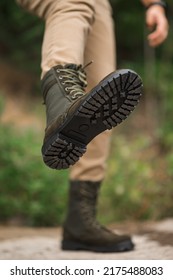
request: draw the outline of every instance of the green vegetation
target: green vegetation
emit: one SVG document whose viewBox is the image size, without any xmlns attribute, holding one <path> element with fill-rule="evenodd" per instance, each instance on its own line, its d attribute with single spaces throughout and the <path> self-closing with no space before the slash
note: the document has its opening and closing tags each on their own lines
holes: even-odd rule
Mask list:
<svg viewBox="0 0 173 280">
<path fill-rule="evenodd" d="M 11 219 L 16 219 L 25 224 L 41 226 L 53 226 L 61 223 L 63 218 L 67 197 L 67 171 L 58 172 L 48 169 L 42 162 L 40 147 L 42 142 L 41 134 L 29 130 L 24 133 L 20 131 L 16 130 L 9 126 L 1 125 L 0 130 L 0 150 L 1 148 L 0 158 L 0 221 L 4 222 Z"/>
<path fill-rule="evenodd" d="M 40 71 L 41 45 L 43 35 L 44 25 L 42 21 L 35 16 L 28 13 L 16 4 L 15 0 L 11 0 L 7 2 L 6 0 L 1 0 L 0 3 L 0 57 L 13 64 L 17 64 L 19 68 L 24 69 L 33 73 L 37 75 Z"/>
</svg>

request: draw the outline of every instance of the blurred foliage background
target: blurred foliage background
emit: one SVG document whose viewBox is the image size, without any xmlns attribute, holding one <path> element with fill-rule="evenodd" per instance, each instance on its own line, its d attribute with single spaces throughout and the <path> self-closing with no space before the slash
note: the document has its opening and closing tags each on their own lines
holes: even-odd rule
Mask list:
<svg viewBox="0 0 173 280">
<path fill-rule="evenodd" d="M 170 28 L 169 37 L 163 45 L 154 50 L 149 47 L 146 39 L 148 32 L 145 25 L 145 11 L 139 0 L 128 1 L 122 0 L 111 0 L 117 40 L 117 58 L 118 68 L 132 68 L 140 74 L 144 82 L 144 94 L 140 104 L 135 113 L 130 118 L 114 131 L 110 156 L 108 162 L 108 172 L 101 193 L 99 204 L 99 219 L 104 223 L 111 223 L 124 220 L 134 220 L 159 219 L 173 216 L 173 122 L 173 84 L 172 80 L 173 66 L 173 4 L 171 0 L 167 1 L 169 5 L 168 13 Z M 0 114 L 1 118 L 0 139 L 0 223 L 36 226 L 54 226 L 61 225 L 66 211 L 66 205 L 68 197 L 68 171 L 56 171 L 48 169 L 42 162 L 40 150 L 44 129 L 45 115 L 39 90 L 41 49 L 44 27 L 44 22 L 23 10 L 13 1 L 0 0 Z"/>
</svg>

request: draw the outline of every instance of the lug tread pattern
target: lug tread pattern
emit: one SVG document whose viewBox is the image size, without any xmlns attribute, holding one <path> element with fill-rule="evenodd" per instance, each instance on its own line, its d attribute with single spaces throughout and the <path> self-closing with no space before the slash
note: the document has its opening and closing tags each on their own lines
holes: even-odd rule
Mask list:
<svg viewBox="0 0 173 280">
<path fill-rule="evenodd" d="M 75 164 L 84 153 L 85 153 L 86 149 L 86 148 L 76 146 L 75 144 L 68 142 L 64 139 L 62 139 L 58 137 L 47 149 L 43 156 L 43 160 L 46 165 L 53 169 L 65 169 L 69 167 L 71 165 Z"/>
<path fill-rule="evenodd" d="M 79 109 L 79 116 L 83 116 L 90 118 L 91 124 L 97 124 L 97 120 L 101 119 L 107 129 L 111 129 L 119 124 L 128 117 L 135 108 L 140 100 L 142 83 L 138 75 L 134 72 L 129 71 L 121 74 L 116 78 L 112 78 L 112 80 L 108 82 L 105 86 L 101 86 L 93 96 L 91 96 L 89 101 Z"/>
</svg>

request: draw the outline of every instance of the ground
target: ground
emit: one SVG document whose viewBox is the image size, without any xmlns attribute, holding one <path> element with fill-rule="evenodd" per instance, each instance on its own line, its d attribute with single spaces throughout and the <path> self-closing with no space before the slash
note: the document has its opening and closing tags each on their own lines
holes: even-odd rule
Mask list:
<svg viewBox="0 0 173 280">
<path fill-rule="evenodd" d="M 57 259 L 61 260 L 84 259 L 105 259 L 109 260 L 113 259 L 138 260 L 173 260 L 173 219 L 166 219 L 159 222 L 150 222 L 152 221 L 141 223 L 125 223 L 113 225 L 111 226 L 111 230 L 121 233 L 129 232 L 132 236 L 135 246 L 134 251 L 121 253 L 105 253 L 107 254 L 80 251 L 77 252 L 61 251 L 61 228 L 34 228 L 12 227 L 8 227 L 0 226 L 0 260 L 16 260 L 20 259 L 23 260 L 27 259 L 38 260 L 50 260 Z"/>
</svg>

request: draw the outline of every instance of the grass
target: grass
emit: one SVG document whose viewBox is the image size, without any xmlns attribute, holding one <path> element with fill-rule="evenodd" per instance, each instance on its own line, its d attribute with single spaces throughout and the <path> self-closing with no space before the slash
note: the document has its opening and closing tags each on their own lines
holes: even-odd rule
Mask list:
<svg viewBox="0 0 173 280">
<path fill-rule="evenodd" d="M 52 226 L 60 224 L 63 219 L 67 196 L 68 177 L 66 171 L 60 172 L 48 169 L 42 162 L 40 148 L 41 140 L 40 136 L 36 132 L 28 131 L 24 134 L 18 132 L 8 126 L 1 126 L 0 131 L 1 135 L 0 142 L 1 151 L 0 158 L 0 194 L 1 192 L 0 201 L 0 219 L 2 223 L 14 219 L 21 220 L 23 224 L 42 226 Z"/>
</svg>

